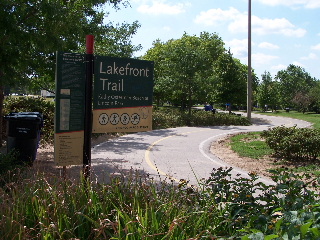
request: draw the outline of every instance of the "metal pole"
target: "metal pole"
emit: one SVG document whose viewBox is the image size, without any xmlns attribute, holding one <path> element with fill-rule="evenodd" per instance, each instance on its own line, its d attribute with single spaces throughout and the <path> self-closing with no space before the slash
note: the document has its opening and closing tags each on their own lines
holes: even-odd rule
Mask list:
<svg viewBox="0 0 320 240">
<path fill-rule="evenodd" d="M 248 6 L 248 70 L 247 89 L 247 118 L 251 121 L 252 100 L 252 79 L 251 60 L 251 0 L 247 0 L 249 1 Z"/>
<path fill-rule="evenodd" d="M 86 35 L 86 53 L 85 57 L 86 67 L 86 72 L 85 95 L 85 107 L 84 136 L 83 159 L 83 166 L 84 178 L 87 179 L 90 177 L 91 159 L 91 146 L 92 124 L 92 96 L 93 74 L 93 63 L 94 35 Z"/>
</svg>

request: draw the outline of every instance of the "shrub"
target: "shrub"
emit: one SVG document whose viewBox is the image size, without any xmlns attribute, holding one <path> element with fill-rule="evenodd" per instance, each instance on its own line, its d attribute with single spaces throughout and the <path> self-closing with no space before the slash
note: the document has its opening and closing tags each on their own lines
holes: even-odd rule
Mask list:
<svg viewBox="0 0 320 240">
<path fill-rule="evenodd" d="M 179 109 L 171 108 L 164 108 L 162 109 L 158 109 L 153 111 L 152 118 L 153 118 L 152 122 L 153 126 L 153 129 L 161 129 L 166 128 L 183 126 L 184 124 L 181 115 L 181 111 L 180 113 Z"/>
<path fill-rule="evenodd" d="M 224 113 L 218 113 L 214 114 L 211 112 L 196 110 L 192 111 L 191 118 L 188 113 L 189 112 L 182 111 L 178 109 L 172 108 L 166 108 L 162 109 L 158 109 L 153 111 L 153 129 L 157 129 L 174 127 L 187 126 L 211 126 L 234 125 L 251 125 L 247 118 L 236 115 L 232 115 Z"/>
<path fill-rule="evenodd" d="M 214 114 L 210 112 L 204 111 L 193 111 L 192 114 L 190 121 L 190 126 L 212 126 L 233 125 L 250 125 L 250 123 L 248 119 L 234 114 L 222 113 L 218 113 Z M 188 118 L 188 114 L 184 114 L 184 118 Z"/>
<path fill-rule="evenodd" d="M 320 130 L 316 129 L 302 128 L 291 127 L 279 126 L 262 132 L 261 136 L 266 139 L 266 142 L 271 149 L 275 151 L 275 154 L 285 158 L 292 159 L 300 158 L 305 159 L 316 159 L 320 154 Z"/>
<path fill-rule="evenodd" d="M 251 125 L 247 118 L 223 113 L 218 113 L 214 114 L 210 112 L 196 110 L 192 111 L 191 119 L 188 113 L 177 108 L 162 108 L 153 110 L 153 129 L 160 129 L 173 127 L 190 126 L 210 126 L 233 125 Z M 7 97 L 4 103 L 4 115 L 8 114 L 11 112 L 41 112 L 44 116 L 44 126 L 42 130 L 42 134 L 41 143 L 52 143 L 54 134 L 54 102 L 48 101 L 44 98 L 40 97 L 36 98 L 30 97 L 19 97 L 21 98 Z"/>
<path fill-rule="evenodd" d="M 33 97 L 19 97 L 17 98 L 13 97 L 9 97 L 5 99 L 4 104 L 3 115 L 6 115 L 12 112 L 39 112 L 43 114 L 44 118 L 44 125 L 41 131 L 42 134 L 41 139 L 41 143 L 53 143 L 54 127 L 54 102 L 48 101 L 44 98 L 40 97 L 35 98 Z M 6 121 L 3 122 L 6 124 Z"/>
</svg>

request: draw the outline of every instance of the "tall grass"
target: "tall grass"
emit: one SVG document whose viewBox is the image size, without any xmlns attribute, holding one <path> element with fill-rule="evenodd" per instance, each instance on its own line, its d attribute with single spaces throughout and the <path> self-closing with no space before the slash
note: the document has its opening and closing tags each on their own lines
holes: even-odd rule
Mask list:
<svg viewBox="0 0 320 240">
<path fill-rule="evenodd" d="M 303 176 L 296 176 L 284 169 L 275 171 L 273 179 L 278 183 L 273 186 L 267 186 L 257 180 L 258 178 L 254 173 L 250 173 L 250 178 L 231 177 L 231 169 L 220 169 L 213 170 L 210 178 L 201 180 L 198 188 L 189 186 L 184 182 L 178 185 L 164 180 L 159 182 L 133 171 L 129 174 L 113 177 L 110 184 L 102 184 L 82 181 L 76 182 L 54 176 L 39 174 L 31 175 L 26 172 L 15 173 L 17 181 L 7 183 L 0 191 L 0 227 L 1 239 L 133 239 L 257 239 L 274 239 L 269 236 L 276 236 L 280 239 L 285 239 L 286 234 L 303 239 L 317 239 L 320 235 L 318 231 L 320 216 L 315 211 L 319 210 L 319 202 L 314 191 L 309 190 L 309 186 L 318 189 L 314 179 L 305 184 L 300 180 Z M 295 218 L 290 218 L 291 214 L 295 214 Z M 297 224 L 305 228 L 296 228 Z M 281 215 L 276 219 L 275 214 Z M 300 238 L 304 236 L 309 236 L 309 238 Z"/>
<path fill-rule="evenodd" d="M 21 182 L 7 185 L 1 192 L 1 213 L 0 230 L 4 239 L 132 239 L 186 239 L 205 231 L 209 223 L 212 227 L 218 212 L 214 209 L 203 212 L 208 203 L 201 200 L 200 195 L 193 189 L 176 186 L 172 183 L 158 182 L 132 172 L 131 176 L 114 178 L 110 185 L 76 183 L 71 181 L 66 181 L 53 176 L 48 177 L 42 176 L 31 176 L 28 180 L 24 174 Z M 216 220 L 216 225 L 221 222 Z"/>
</svg>

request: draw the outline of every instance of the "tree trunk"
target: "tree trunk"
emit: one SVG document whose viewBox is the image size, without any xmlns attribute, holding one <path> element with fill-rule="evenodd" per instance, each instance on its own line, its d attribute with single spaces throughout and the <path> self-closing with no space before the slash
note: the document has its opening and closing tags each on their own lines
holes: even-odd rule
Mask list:
<svg viewBox="0 0 320 240">
<path fill-rule="evenodd" d="M 232 104 L 230 102 L 230 106 L 229 104 L 227 111 L 228 109 L 230 115 L 232 112 L 231 108 Z"/>
<path fill-rule="evenodd" d="M 189 97 L 188 108 L 189 122 L 188 124 L 190 124 L 191 114 L 192 114 L 191 110 L 192 108 L 192 93 L 190 89 L 189 91 Z"/>
<path fill-rule="evenodd" d="M 2 146 L 3 136 L 3 111 L 4 95 L 4 87 L 0 85 L 0 146 Z"/>
</svg>

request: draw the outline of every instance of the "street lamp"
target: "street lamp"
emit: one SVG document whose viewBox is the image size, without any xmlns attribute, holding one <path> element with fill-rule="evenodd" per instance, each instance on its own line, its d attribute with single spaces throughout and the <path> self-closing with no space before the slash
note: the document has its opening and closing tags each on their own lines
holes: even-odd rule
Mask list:
<svg viewBox="0 0 320 240">
<path fill-rule="evenodd" d="M 252 79 L 251 60 L 251 0 L 248 0 L 248 69 L 247 88 L 247 117 L 251 122 L 251 118 L 252 100 Z"/>
</svg>

